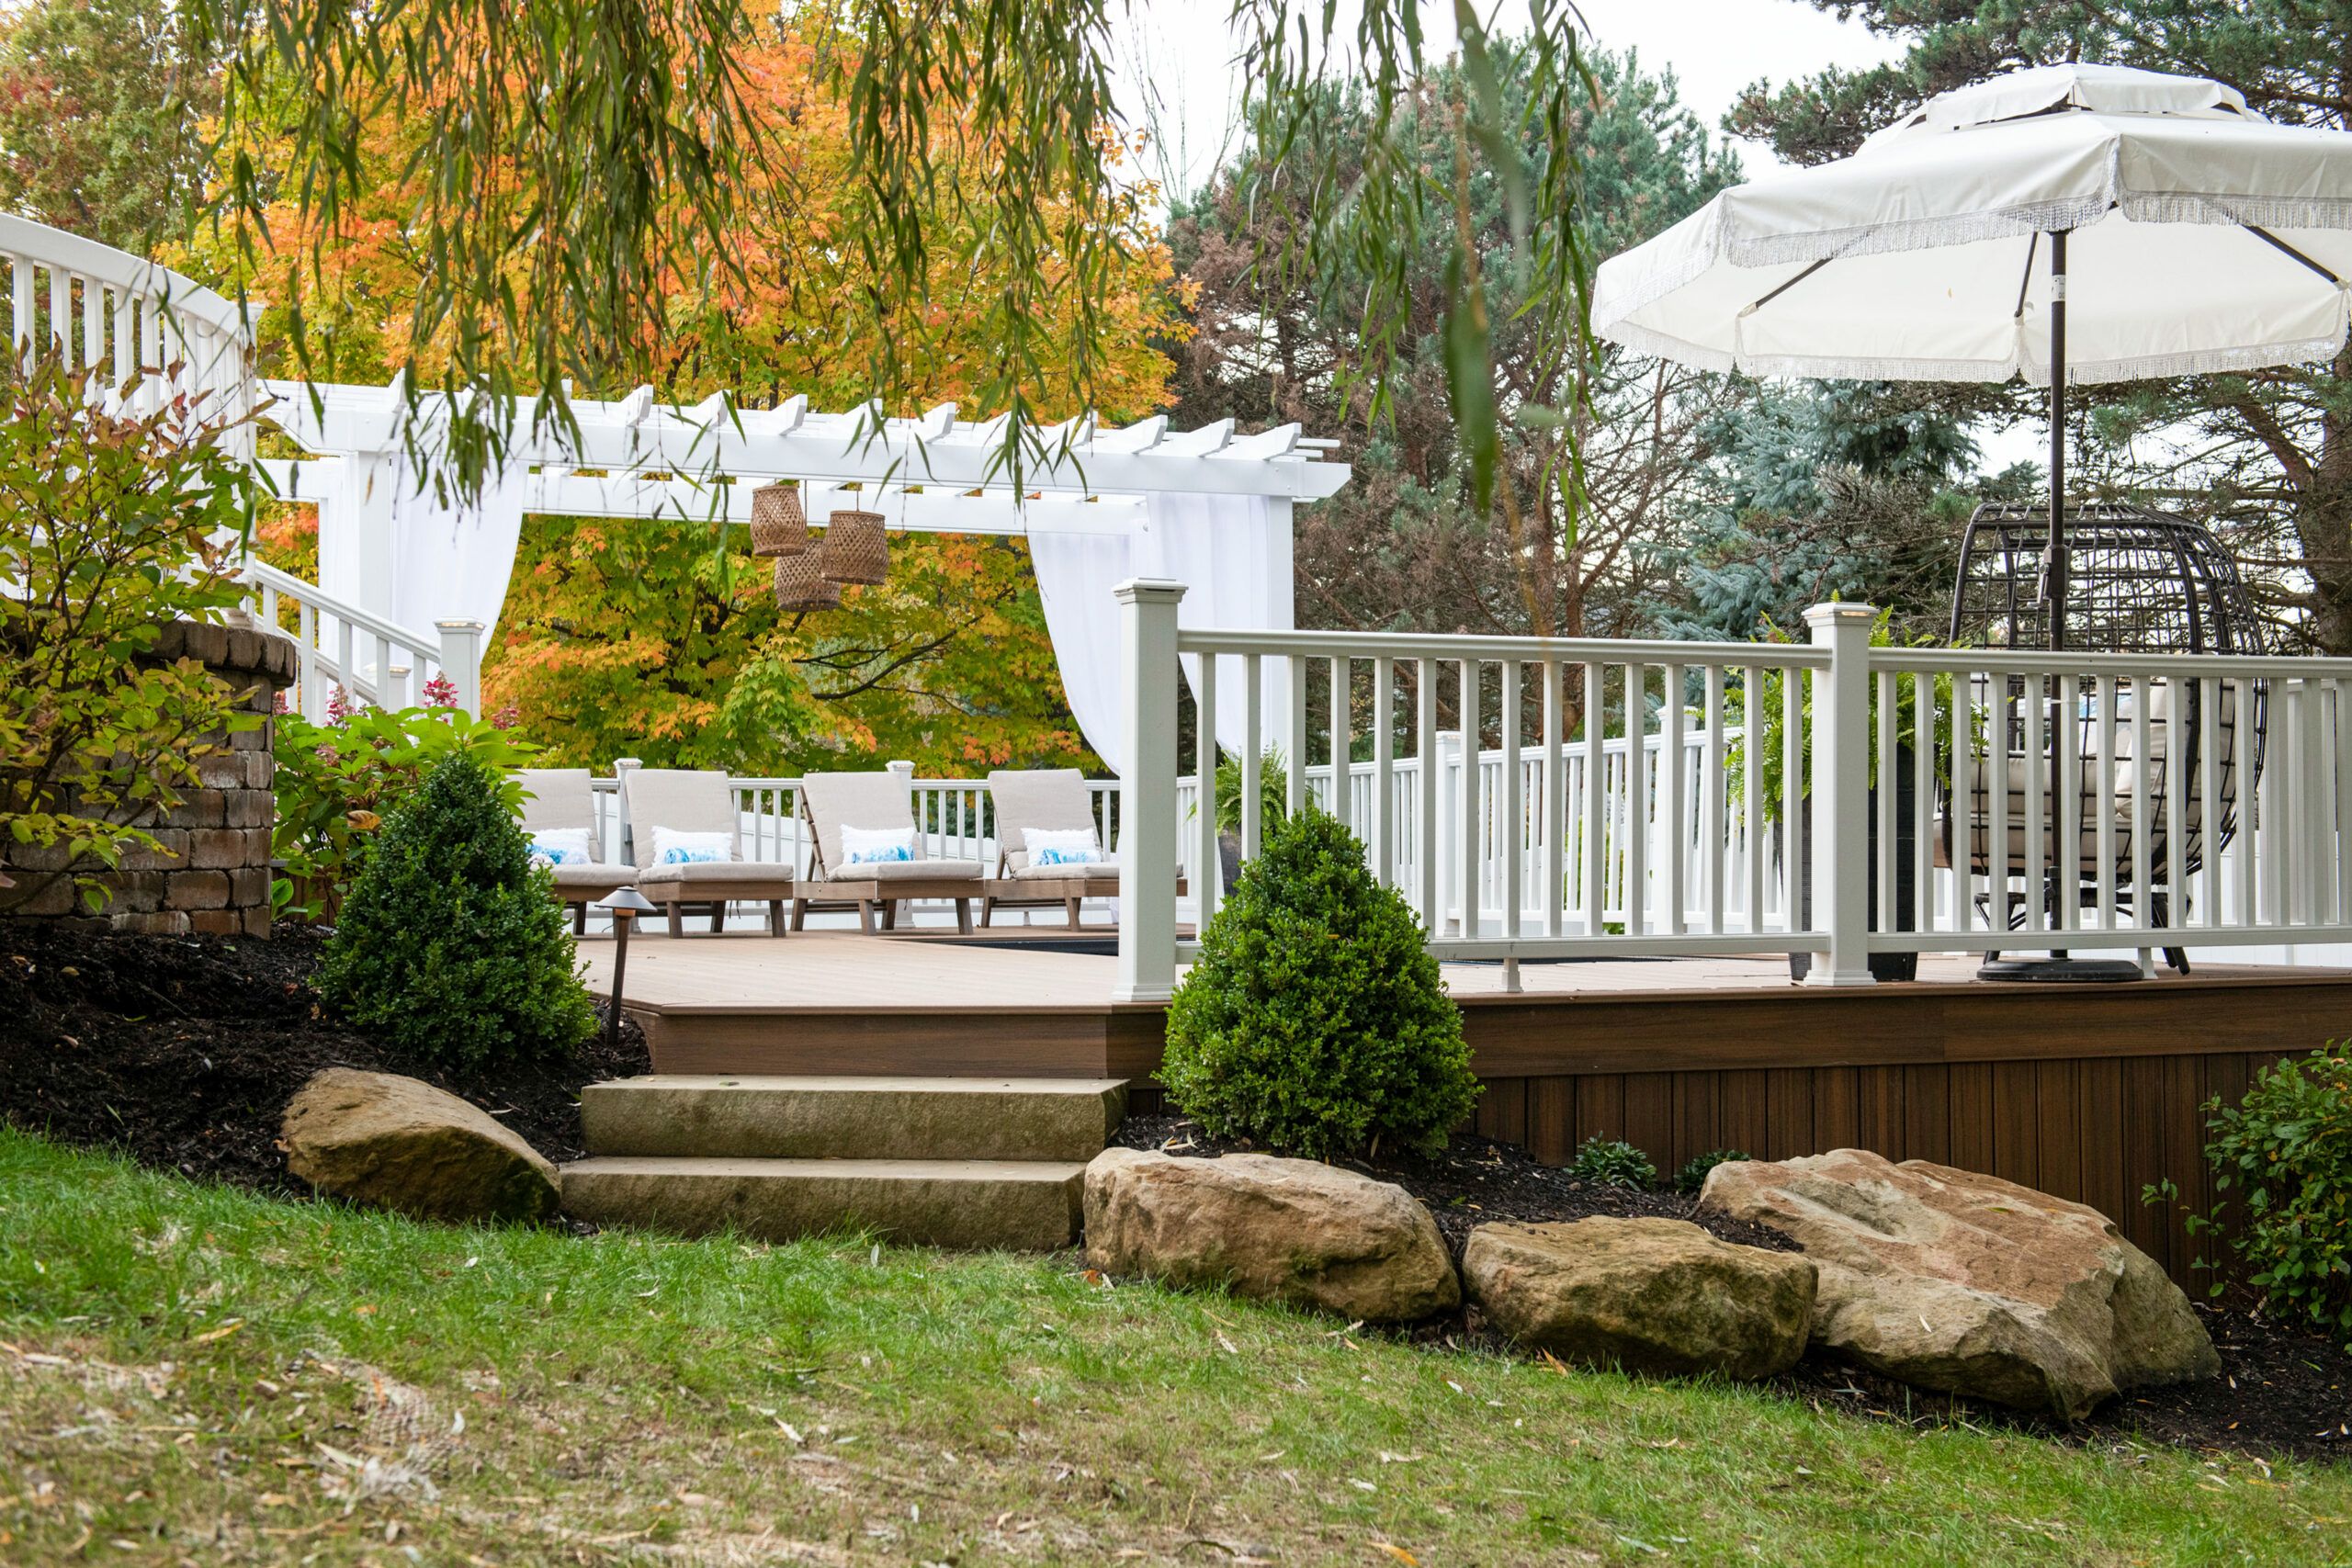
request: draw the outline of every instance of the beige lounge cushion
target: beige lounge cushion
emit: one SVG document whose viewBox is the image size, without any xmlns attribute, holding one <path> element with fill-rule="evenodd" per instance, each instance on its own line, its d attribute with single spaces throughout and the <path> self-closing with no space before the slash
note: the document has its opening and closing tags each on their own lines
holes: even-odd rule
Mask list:
<svg viewBox="0 0 2352 1568">
<path fill-rule="evenodd" d="M 727 832 L 729 836 L 731 860 L 741 861 L 740 828 L 734 797 L 724 773 L 712 770 L 637 769 L 629 770 L 624 776 L 634 861 L 641 872 L 653 867 L 655 826 L 688 832 Z"/>
<path fill-rule="evenodd" d="M 1101 840 L 1086 778 L 1078 769 L 992 771 L 988 777 L 1001 865 L 1018 875 L 1026 864 L 1025 830 L 1031 829 L 1090 831 Z"/>
<path fill-rule="evenodd" d="M 792 869 L 782 863 L 740 861 L 656 864 L 639 873 L 635 880 L 640 888 L 790 884 L 795 880 Z"/>
<path fill-rule="evenodd" d="M 1119 882 L 1119 867 L 1114 863 L 1099 863 L 1091 864 L 1065 864 L 1043 866 L 1022 865 L 1012 870 L 1012 878 L 1019 881 L 1075 882 L 1092 886 L 1098 886 L 1115 890 Z"/>
<path fill-rule="evenodd" d="M 845 825 L 865 829 L 891 829 L 915 826 L 910 782 L 896 773 L 885 771 L 866 773 L 820 773 L 804 775 L 797 790 L 798 807 L 814 830 L 820 871 L 829 877 L 843 866 L 841 829 Z M 914 843 L 915 862 L 899 863 L 925 864 L 923 837 L 919 831 Z M 859 868 L 870 874 L 871 863 Z"/>
<path fill-rule="evenodd" d="M 920 860 L 861 863 L 842 866 L 831 872 L 825 880 L 837 883 L 919 881 L 933 882 L 968 880 L 978 882 L 985 872 L 980 862 L 966 860 Z"/>
<path fill-rule="evenodd" d="M 520 811 L 520 826 L 526 834 L 542 830 L 584 829 L 590 832 L 591 852 L 600 862 L 607 850 L 601 839 L 599 818 L 595 808 L 590 769 L 519 769 L 514 773 L 526 794 Z"/>
<path fill-rule="evenodd" d="M 551 868 L 556 886 L 560 889 L 595 887 L 608 889 L 631 885 L 639 875 L 633 866 L 605 863 L 560 864 Z"/>
</svg>

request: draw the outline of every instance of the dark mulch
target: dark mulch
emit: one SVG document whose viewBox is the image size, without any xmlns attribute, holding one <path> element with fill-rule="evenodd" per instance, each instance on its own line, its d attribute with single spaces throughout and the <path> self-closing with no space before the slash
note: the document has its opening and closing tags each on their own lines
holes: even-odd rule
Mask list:
<svg viewBox="0 0 2352 1568">
<path fill-rule="evenodd" d="M 1823 1408 L 1925 1427 L 1960 1424 L 2027 1432 L 2086 1446 L 2133 1438 L 2185 1449 L 2287 1454 L 2307 1459 L 2352 1459 L 2352 1357 L 2324 1337 L 2267 1321 L 2244 1302 L 2196 1303 L 2224 1366 L 2220 1380 L 2128 1394 L 2074 1425 L 1917 1390 L 1817 1351 L 1769 1386 Z M 1539 1163 L 1523 1148 L 1475 1136 L 1458 1140 L 1436 1156 L 1402 1156 L 1351 1165 L 1404 1187 L 1429 1206 L 1457 1260 L 1473 1227 L 1496 1221 L 1568 1221 L 1599 1215 L 1687 1219 L 1728 1241 L 1792 1251 L 1796 1244 L 1781 1233 L 1698 1209 L 1694 1197 L 1659 1190 L 1629 1190 L 1579 1180 Z M 1214 1139 L 1190 1120 L 1171 1115 L 1130 1116 L 1114 1139 L 1123 1145 L 1203 1158 L 1250 1148 L 1244 1141 Z M 1499 1344 L 1471 1308 L 1461 1317 L 1416 1326 L 1409 1337 L 1426 1344 Z"/>
<path fill-rule="evenodd" d="M 314 1072 L 333 1066 L 402 1073 L 430 1081 L 481 1106 L 555 1161 L 582 1155 L 577 1095 L 584 1083 L 650 1070 L 640 1030 L 626 1020 L 617 1053 L 598 1037 L 568 1058 L 456 1077 L 416 1063 L 327 1016 L 310 983 L 322 939 L 307 927 L 281 926 L 273 940 L 141 937 L 61 930 L 42 923 L 0 921 L 0 1121 L 66 1143 L 112 1146 L 148 1165 L 282 1194 L 308 1190 L 289 1175 L 276 1144 L 284 1106 Z"/>
<path fill-rule="evenodd" d="M 1698 1209 L 1695 1198 L 1668 1190 L 1623 1188 L 1578 1180 L 1559 1168 L 1540 1164 L 1522 1147 L 1476 1136 L 1457 1139 L 1435 1156 L 1404 1153 L 1371 1162 L 1340 1162 L 1405 1188 L 1430 1208 L 1457 1263 L 1471 1230 L 1481 1224 L 1509 1221 L 1541 1222 L 1600 1216 L 1667 1218 L 1689 1221 L 1728 1241 L 1776 1250 L 1797 1250 L 1796 1244 L 1781 1233 Z M 1203 1156 L 1250 1149 L 1247 1141 L 1213 1139 L 1194 1122 L 1178 1115 L 1129 1116 L 1114 1140 L 1126 1146 Z"/>
</svg>

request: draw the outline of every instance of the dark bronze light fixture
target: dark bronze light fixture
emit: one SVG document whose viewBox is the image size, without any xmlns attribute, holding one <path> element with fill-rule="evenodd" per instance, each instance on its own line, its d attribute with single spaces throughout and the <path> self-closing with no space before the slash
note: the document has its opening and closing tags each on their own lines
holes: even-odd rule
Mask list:
<svg viewBox="0 0 2352 1568">
<path fill-rule="evenodd" d="M 616 941 L 615 964 L 606 1029 L 607 1045 L 617 1048 L 623 1001 L 623 987 L 629 934 L 638 915 L 654 912 L 657 907 L 633 887 L 623 886 L 590 907 L 607 913 L 613 920 Z"/>
</svg>

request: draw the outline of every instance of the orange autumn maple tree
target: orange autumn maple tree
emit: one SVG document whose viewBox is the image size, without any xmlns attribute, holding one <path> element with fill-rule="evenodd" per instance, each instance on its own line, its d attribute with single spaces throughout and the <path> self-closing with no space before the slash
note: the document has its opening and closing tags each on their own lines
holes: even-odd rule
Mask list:
<svg viewBox="0 0 2352 1568">
<path fill-rule="evenodd" d="M 721 542 L 707 524 L 531 517 L 484 674 L 486 708 L 510 706 L 556 761 L 603 765 L 624 754 L 659 764 L 786 773 L 849 759 L 910 758 L 926 772 L 968 772 L 996 765 L 1099 765 L 1079 735 L 1063 698 L 1025 543 L 1014 536 L 894 535 L 889 581 L 845 591 L 840 610 L 781 613 L 741 527 Z M 863 269 L 854 226 L 870 219 L 850 168 L 849 129 L 820 66 L 827 39 L 804 22 L 785 32 L 768 21 L 741 60 L 766 130 L 757 212 L 731 254 L 668 282 L 657 344 L 663 399 L 687 402 L 725 389 L 752 407 L 803 393 L 814 407 L 849 409 L 865 400 L 866 343 L 885 310 L 910 358 L 906 412 L 969 396 L 1013 340 L 993 318 L 990 239 L 970 223 L 946 222 L 935 237 L 926 299 L 900 302 Z M 248 281 L 254 294 L 279 302 L 264 322 L 265 353 L 299 307 L 317 328 L 313 376 L 380 380 L 387 345 L 405 341 L 416 299 L 397 177 L 379 181 L 366 210 L 344 213 L 315 266 L 296 203 L 280 212 L 272 269 Z M 1120 204 L 1122 270 L 1101 325 L 1098 406 L 1105 421 L 1126 422 L 1166 403 L 1170 361 L 1159 346 L 1185 330 L 1169 256 L 1142 211 L 1150 192 L 1139 184 Z M 308 546 L 302 519 L 264 528 L 265 546 L 298 560 Z M 402 128 L 386 123 L 370 140 L 382 171 L 396 177 L 402 163 Z M 958 151 L 958 180 L 986 178 L 986 149 Z M 1024 386 L 1055 386 L 1057 366 L 1020 367 Z M 953 181 L 937 197 L 950 219 L 965 211 Z M 528 287 L 521 261 L 506 287 Z"/>
</svg>

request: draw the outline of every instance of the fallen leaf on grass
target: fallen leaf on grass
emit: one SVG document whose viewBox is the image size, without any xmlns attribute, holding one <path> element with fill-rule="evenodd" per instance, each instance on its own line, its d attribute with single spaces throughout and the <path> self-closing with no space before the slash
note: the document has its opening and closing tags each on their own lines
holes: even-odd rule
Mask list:
<svg viewBox="0 0 2352 1568">
<path fill-rule="evenodd" d="M 1369 1543 L 1374 1548 L 1410 1568 L 1419 1568 L 1418 1559 L 1407 1550 L 1389 1542 L 1378 1540 Z"/>
<path fill-rule="evenodd" d="M 1230 1339 L 1220 1331 L 1216 1336 L 1216 1341 L 1223 1350 L 1229 1354 L 1238 1354 L 1238 1348 Z"/>
</svg>

